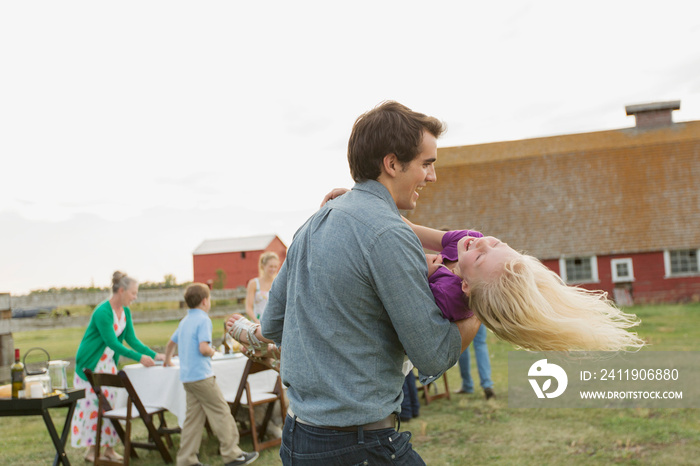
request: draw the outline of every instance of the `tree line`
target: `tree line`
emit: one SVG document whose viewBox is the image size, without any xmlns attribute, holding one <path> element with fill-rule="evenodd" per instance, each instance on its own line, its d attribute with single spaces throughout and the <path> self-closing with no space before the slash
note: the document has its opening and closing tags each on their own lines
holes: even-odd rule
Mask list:
<svg viewBox="0 0 700 466">
<path fill-rule="evenodd" d="M 108 287 L 97 287 L 93 285 L 85 287 L 53 287 L 46 289 L 33 290 L 29 293 L 30 295 L 51 294 L 70 293 L 77 292 L 105 292 L 111 289 Z M 151 282 L 147 281 L 143 282 L 139 282 L 139 290 L 145 290 L 180 288 L 185 287 L 192 282 L 177 283 L 177 280 L 175 276 L 171 274 L 166 274 L 162 282 Z"/>
</svg>

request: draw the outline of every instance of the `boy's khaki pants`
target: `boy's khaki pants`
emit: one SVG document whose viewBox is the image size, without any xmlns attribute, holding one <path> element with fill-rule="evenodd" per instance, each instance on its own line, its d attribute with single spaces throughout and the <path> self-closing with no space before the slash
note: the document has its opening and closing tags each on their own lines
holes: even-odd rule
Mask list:
<svg viewBox="0 0 700 466">
<path fill-rule="evenodd" d="M 177 456 L 177 466 L 195 466 L 199 461 L 197 456 L 201 443 L 202 435 L 207 418 L 212 430 L 219 440 L 221 455 L 224 463 L 232 461 L 244 453 L 238 446 L 239 434 L 228 404 L 216 382 L 214 376 L 200 381 L 184 383 L 187 407 L 186 418 L 181 431 L 180 446 Z"/>
</svg>

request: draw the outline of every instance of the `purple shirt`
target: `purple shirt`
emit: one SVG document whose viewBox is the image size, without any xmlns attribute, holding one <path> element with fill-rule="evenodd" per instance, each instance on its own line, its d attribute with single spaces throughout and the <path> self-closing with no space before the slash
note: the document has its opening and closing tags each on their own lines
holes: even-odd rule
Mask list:
<svg viewBox="0 0 700 466">
<path fill-rule="evenodd" d="M 436 303 L 442 312 L 444 317 L 451 321 L 461 320 L 473 316 L 473 312 L 469 309 L 467 297 L 464 294 L 461 287 L 462 281 L 460 277 L 453 273 L 446 267 L 441 267 L 429 277 L 429 285 L 434 296 Z M 444 260 L 457 261 L 458 257 L 457 245 L 459 240 L 465 236 L 476 237 L 484 237 L 480 232 L 469 230 L 459 230 L 457 231 L 449 231 L 445 233 L 442 239 L 442 243 L 443 249 L 441 253 Z"/>
<path fill-rule="evenodd" d="M 478 238 L 483 237 L 483 234 L 477 231 L 469 230 L 458 230 L 454 231 L 449 231 L 444 234 L 442 240 L 443 249 L 440 255 L 445 259 L 453 262 L 458 260 L 458 256 L 457 245 L 459 240 L 466 236 Z"/>
</svg>

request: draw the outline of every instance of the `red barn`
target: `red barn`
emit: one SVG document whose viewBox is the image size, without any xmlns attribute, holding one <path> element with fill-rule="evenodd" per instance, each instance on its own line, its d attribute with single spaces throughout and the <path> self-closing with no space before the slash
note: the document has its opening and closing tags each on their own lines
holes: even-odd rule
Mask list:
<svg viewBox="0 0 700 466">
<path fill-rule="evenodd" d="M 679 101 L 627 106 L 627 114 L 636 116 L 636 126 L 632 128 L 438 149 L 436 172 L 438 181 L 423 190 L 417 207 L 405 215 L 413 222 L 437 228 L 474 229 L 507 242 L 512 247 L 537 257 L 569 283 L 606 291 L 621 304 L 700 301 L 700 121 L 674 123 L 670 114 L 681 106 Z"/>
<path fill-rule="evenodd" d="M 262 235 L 246 237 L 206 240 L 200 244 L 193 253 L 193 274 L 195 282 L 207 283 L 216 288 L 231 289 L 239 287 L 245 287 L 250 279 L 258 276 L 258 262 L 261 254 L 270 251 L 277 253 L 281 261 L 285 260 L 287 247 L 276 235 Z M 223 284 L 219 282 L 223 279 Z"/>
</svg>

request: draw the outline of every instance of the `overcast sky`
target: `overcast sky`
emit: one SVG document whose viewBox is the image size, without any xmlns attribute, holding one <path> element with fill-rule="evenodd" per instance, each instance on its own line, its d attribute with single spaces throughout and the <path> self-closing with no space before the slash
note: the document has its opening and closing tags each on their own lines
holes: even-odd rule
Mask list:
<svg viewBox="0 0 700 466">
<path fill-rule="evenodd" d="M 635 118 L 625 116 L 624 105 L 681 99 L 674 121 L 700 120 L 700 3 L 696 1 L 433 1 L 352 1 L 240 2 L 236 1 L 4 2 L 0 4 L 0 291 L 18 294 L 55 286 L 108 286 L 113 270 L 123 270 L 143 281 L 160 281 L 170 273 L 180 282 L 192 280 L 192 251 L 205 239 L 275 233 L 289 246 L 293 234 L 333 186 L 352 186 L 346 159 L 346 143 L 355 117 L 388 98 L 446 121 L 448 128 L 440 147 L 633 127 Z"/>
</svg>

